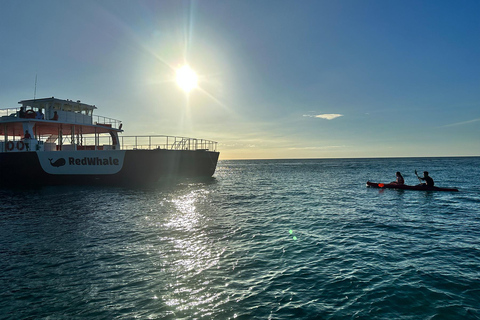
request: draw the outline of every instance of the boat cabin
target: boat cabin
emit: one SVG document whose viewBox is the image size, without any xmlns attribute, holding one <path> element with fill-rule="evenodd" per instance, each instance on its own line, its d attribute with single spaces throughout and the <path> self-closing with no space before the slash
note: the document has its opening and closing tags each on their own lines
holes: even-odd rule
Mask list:
<svg viewBox="0 0 480 320">
<path fill-rule="evenodd" d="M 77 101 L 59 99 L 53 97 L 41 99 L 25 100 L 19 102 L 21 108 L 0 109 L 0 152 L 54 151 L 95 150 L 116 150 L 120 148 L 118 133 L 123 131 L 121 122 L 110 118 L 94 115 L 95 105 L 90 105 Z"/>
</svg>

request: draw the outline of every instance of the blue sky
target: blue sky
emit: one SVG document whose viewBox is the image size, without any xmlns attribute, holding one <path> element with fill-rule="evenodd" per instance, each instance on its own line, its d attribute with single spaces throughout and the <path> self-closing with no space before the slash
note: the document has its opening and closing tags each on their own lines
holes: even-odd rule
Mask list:
<svg viewBox="0 0 480 320">
<path fill-rule="evenodd" d="M 369 1 L 365 0 L 265 1 L 234 0 L 230 1 L 67 1 L 24 1 L 2 0 L 0 4 L 0 62 L 0 108 L 15 107 L 20 100 L 32 98 L 37 74 L 37 98 L 54 96 L 94 104 L 99 108 L 97 114 L 124 121 L 125 135 L 160 134 L 196 137 L 218 141 L 222 159 L 441 156 L 480 156 L 480 1 Z M 199 88 L 186 95 L 175 83 L 175 71 L 186 63 L 199 74 Z"/>
</svg>

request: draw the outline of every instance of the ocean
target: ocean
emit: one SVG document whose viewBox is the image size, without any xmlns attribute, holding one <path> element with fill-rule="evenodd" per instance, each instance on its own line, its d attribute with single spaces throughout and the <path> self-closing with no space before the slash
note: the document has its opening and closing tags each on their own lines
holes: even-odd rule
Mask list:
<svg viewBox="0 0 480 320">
<path fill-rule="evenodd" d="M 480 157 L 475 157 L 453 158 L 337 159 L 219 161 L 215 175 L 209 179 L 183 179 L 140 188 L 63 186 L 31 189 L 0 189 L 0 319 L 480 319 Z M 460 192 L 433 192 L 367 188 L 365 182 L 394 182 L 396 170 L 402 172 L 407 184 L 418 184 L 414 171 L 429 171 L 437 186 L 459 188 Z"/>
</svg>

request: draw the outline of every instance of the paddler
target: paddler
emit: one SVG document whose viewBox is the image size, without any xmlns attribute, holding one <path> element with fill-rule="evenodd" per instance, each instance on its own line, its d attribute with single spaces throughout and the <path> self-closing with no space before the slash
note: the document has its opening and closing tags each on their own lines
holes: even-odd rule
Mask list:
<svg viewBox="0 0 480 320">
<path fill-rule="evenodd" d="M 415 170 L 415 175 L 416 173 L 418 179 L 421 180 L 425 181 L 426 182 L 422 184 L 425 185 L 428 187 L 433 187 L 434 185 L 434 180 L 430 177 L 428 172 L 426 171 L 423 172 L 423 177 L 419 177 L 416 171 Z"/>
</svg>

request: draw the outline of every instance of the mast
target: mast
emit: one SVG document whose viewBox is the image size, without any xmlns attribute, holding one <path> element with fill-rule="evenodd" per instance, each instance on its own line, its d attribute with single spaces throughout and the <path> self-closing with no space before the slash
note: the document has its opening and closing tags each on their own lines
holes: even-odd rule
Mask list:
<svg viewBox="0 0 480 320">
<path fill-rule="evenodd" d="M 36 95 L 37 81 L 37 75 L 36 73 L 35 79 L 34 94 L 34 101 L 36 99 Z"/>
</svg>

